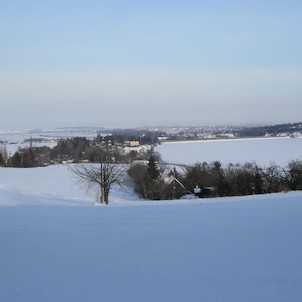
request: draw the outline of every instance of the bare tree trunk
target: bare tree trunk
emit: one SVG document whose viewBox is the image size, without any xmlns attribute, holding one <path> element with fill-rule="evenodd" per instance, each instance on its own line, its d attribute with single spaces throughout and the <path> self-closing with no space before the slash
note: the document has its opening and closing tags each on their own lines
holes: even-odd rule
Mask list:
<svg viewBox="0 0 302 302">
<path fill-rule="evenodd" d="M 148 199 L 148 194 L 147 193 L 146 186 L 144 183 L 142 184 L 143 188 L 144 199 Z"/>
<path fill-rule="evenodd" d="M 102 186 L 101 188 L 100 203 L 104 203 L 105 199 L 105 196 L 104 189 Z"/>
<path fill-rule="evenodd" d="M 108 204 L 109 202 L 109 190 L 105 190 L 104 196 L 104 200 L 105 204 Z"/>
<path fill-rule="evenodd" d="M 109 196 L 110 188 L 110 184 L 105 181 L 104 181 L 101 188 L 100 203 L 103 203 L 108 204 L 109 202 Z"/>
<path fill-rule="evenodd" d="M 104 203 L 107 204 L 109 203 L 109 196 L 110 186 L 109 182 L 105 181 L 104 180 L 103 187 L 104 199 Z"/>
</svg>

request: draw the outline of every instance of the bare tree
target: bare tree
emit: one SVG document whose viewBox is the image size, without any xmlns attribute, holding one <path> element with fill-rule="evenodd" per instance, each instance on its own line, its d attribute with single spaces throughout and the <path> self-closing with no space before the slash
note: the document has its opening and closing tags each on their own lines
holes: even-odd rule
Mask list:
<svg viewBox="0 0 302 302">
<path fill-rule="evenodd" d="M 283 169 L 283 174 L 282 178 L 284 183 L 287 185 L 290 190 L 301 190 L 302 188 L 302 160 L 296 159 L 298 160 L 292 160 L 290 161 L 285 169 Z"/>
<path fill-rule="evenodd" d="M 7 149 L 5 144 L 0 144 L 0 153 L 2 154 L 4 162 L 5 161 L 8 159 L 8 154 Z"/>
<path fill-rule="evenodd" d="M 272 162 L 263 172 L 264 184 L 264 191 L 267 193 L 279 192 L 282 191 L 282 186 L 283 188 L 282 181 L 282 170 L 279 166 Z"/>
<path fill-rule="evenodd" d="M 98 163 L 80 163 L 72 165 L 70 169 L 77 177 L 80 184 L 81 184 L 89 190 L 95 188 L 99 188 L 101 192 L 100 197 L 100 203 L 108 204 L 109 200 L 109 193 L 112 185 L 117 184 L 121 185 L 125 176 L 125 172 L 128 167 L 126 164 L 121 164 L 115 163 L 112 157 L 104 154 L 100 154 L 99 158 Z"/>
</svg>

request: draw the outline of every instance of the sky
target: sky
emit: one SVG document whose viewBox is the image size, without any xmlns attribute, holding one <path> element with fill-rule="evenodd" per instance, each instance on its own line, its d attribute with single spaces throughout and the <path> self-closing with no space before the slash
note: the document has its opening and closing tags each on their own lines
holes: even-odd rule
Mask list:
<svg viewBox="0 0 302 302">
<path fill-rule="evenodd" d="M 294 122 L 301 122 L 302 98 L 302 2 L 293 0 L 215 1 L 203 0 L 171 1 L 118 0 L 106 1 L 99 0 L 71 1 L 62 0 L 42 1 L 0 0 L 0 94 L 1 108 L 0 129 L 84 126 L 108 127 L 200 125 L 217 124 L 268 124 Z"/>
</svg>

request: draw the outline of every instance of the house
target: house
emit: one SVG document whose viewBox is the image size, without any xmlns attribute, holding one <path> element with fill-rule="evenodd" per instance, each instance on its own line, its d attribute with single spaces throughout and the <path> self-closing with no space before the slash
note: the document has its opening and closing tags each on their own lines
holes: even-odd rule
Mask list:
<svg viewBox="0 0 302 302">
<path fill-rule="evenodd" d="M 160 180 L 164 182 L 165 184 L 169 184 L 174 180 L 174 176 L 175 172 L 174 173 L 174 168 L 167 166 L 163 169 L 164 168 L 160 168 Z"/>
<path fill-rule="evenodd" d="M 139 141 L 129 141 L 129 147 L 137 147 L 141 144 L 140 143 Z"/>
</svg>

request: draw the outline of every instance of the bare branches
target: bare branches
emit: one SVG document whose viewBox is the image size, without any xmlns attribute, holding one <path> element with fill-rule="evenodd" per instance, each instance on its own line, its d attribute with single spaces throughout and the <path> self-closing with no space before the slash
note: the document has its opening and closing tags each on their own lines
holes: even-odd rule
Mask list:
<svg viewBox="0 0 302 302">
<path fill-rule="evenodd" d="M 110 162 L 105 159 L 107 158 L 100 157 L 100 162 L 95 164 L 75 164 L 70 166 L 70 170 L 75 174 L 78 179 L 78 183 L 89 190 L 95 188 L 99 188 L 101 191 L 100 201 L 108 204 L 109 192 L 111 188 L 112 184 L 116 184 L 121 185 L 123 182 L 126 169 L 127 170 L 128 166 L 124 164 L 119 164 Z"/>
</svg>

